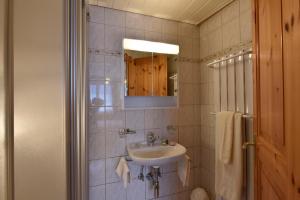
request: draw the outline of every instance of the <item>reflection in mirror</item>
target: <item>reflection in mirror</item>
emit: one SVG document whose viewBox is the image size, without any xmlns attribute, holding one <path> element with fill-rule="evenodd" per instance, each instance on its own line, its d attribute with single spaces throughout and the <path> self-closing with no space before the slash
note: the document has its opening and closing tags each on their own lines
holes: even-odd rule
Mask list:
<svg viewBox="0 0 300 200">
<path fill-rule="evenodd" d="M 177 88 L 177 69 L 176 62 L 177 56 L 175 55 L 154 53 L 150 52 L 146 52 L 130 50 L 124 50 L 124 60 L 126 68 L 125 93 L 128 96 L 177 96 L 178 89 Z"/>
</svg>

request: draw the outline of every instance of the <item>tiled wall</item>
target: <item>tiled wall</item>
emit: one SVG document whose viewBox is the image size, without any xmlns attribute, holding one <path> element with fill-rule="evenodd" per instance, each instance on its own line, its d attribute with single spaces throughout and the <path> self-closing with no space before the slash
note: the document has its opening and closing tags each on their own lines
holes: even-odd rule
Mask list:
<svg viewBox="0 0 300 200">
<path fill-rule="evenodd" d="M 242 44 L 251 42 L 252 33 L 251 30 L 251 0 L 237 0 L 232 3 L 200 25 L 200 57 L 203 59 L 231 48 Z M 202 62 L 201 65 L 201 115 L 201 128 L 200 159 L 200 167 L 199 172 L 200 182 L 200 186 L 206 188 L 214 197 L 214 171 L 215 149 L 215 116 L 211 115 L 210 112 L 219 111 L 219 87 L 218 71 L 210 68 L 206 66 L 206 62 Z M 248 91 L 252 91 L 251 88 L 252 84 L 251 79 L 251 61 L 245 57 L 245 62 L 246 76 L 248 83 Z M 226 107 L 227 102 L 222 102 L 222 110 L 232 110 L 231 108 L 235 102 L 231 101 L 235 94 L 231 93 L 229 95 L 229 108 Z M 225 84 L 226 77 L 222 73 L 222 95 L 226 93 L 226 82 Z M 236 63 L 237 69 L 242 69 L 242 61 L 237 61 Z M 231 83 L 233 79 L 232 73 L 229 71 L 229 83 Z M 242 74 L 237 76 L 237 81 L 242 82 L 241 78 Z M 252 102 L 252 98 L 249 95 L 248 100 L 250 104 Z M 232 71 L 233 65 L 231 65 L 227 68 Z M 223 96 L 222 101 L 227 99 Z M 252 104 L 248 107 L 251 109 Z M 229 91 L 233 91 L 232 87 Z M 238 90 L 238 95 L 241 90 Z M 243 104 L 240 109 L 244 106 Z"/>
<path fill-rule="evenodd" d="M 90 200 L 141 200 L 153 198 L 153 191 L 147 181 L 143 182 L 137 179 L 138 167 L 130 163 L 130 168 L 133 173 L 132 180 L 128 188 L 124 189 L 120 179 L 116 176 L 115 169 L 120 157 L 126 154 L 125 145 L 131 142 L 144 140 L 146 132 L 152 131 L 161 137 L 177 141 L 187 147 L 188 153 L 192 159 L 192 179 L 189 187 L 183 189 L 177 177 L 175 164 L 163 166 L 161 182 L 160 199 L 173 199 L 182 200 L 189 199 L 189 190 L 201 183 L 199 167 L 200 141 L 201 137 L 200 130 L 200 102 L 204 99 L 200 99 L 200 66 L 198 61 L 200 54 L 200 40 L 199 27 L 177 22 L 95 6 L 89 6 L 90 15 L 88 24 L 89 30 L 89 66 L 89 85 L 90 89 L 89 122 L 89 178 Z M 179 71 L 179 85 L 180 91 L 178 108 L 156 109 L 122 110 L 121 106 L 124 99 L 122 91 L 121 63 L 122 59 L 120 55 L 123 37 L 158 41 L 179 44 L 181 49 L 180 56 L 192 59 L 188 62 L 178 61 Z M 131 135 L 124 138 L 119 137 L 118 130 L 124 127 L 137 130 L 137 134 Z M 177 131 L 170 131 L 166 129 L 167 124 L 177 126 Z"/>
</svg>

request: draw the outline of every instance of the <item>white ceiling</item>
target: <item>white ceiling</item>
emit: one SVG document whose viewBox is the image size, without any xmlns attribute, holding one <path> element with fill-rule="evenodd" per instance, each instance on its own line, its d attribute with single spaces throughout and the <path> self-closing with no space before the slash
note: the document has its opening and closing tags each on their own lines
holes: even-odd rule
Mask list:
<svg viewBox="0 0 300 200">
<path fill-rule="evenodd" d="M 198 24 L 200 23 L 221 9 L 228 4 L 234 0 L 90 0 L 95 3 L 101 6 L 137 13 L 158 17 L 168 19 L 189 23 L 194 24 Z"/>
</svg>

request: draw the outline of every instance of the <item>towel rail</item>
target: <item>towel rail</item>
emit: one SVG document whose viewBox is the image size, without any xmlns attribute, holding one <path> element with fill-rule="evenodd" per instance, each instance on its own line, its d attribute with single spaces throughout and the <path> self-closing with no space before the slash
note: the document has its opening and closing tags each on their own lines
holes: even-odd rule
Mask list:
<svg viewBox="0 0 300 200">
<path fill-rule="evenodd" d="M 249 114 L 242 114 L 242 117 L 245 118 L 253 118 L 253 115 Z M 211 115 L 215 115 L 218 113 L 214 112 L 210 112 Z"/>
<path fill-rule="evenodd" d="M 220 80 L 214 82 L 214 84 L 218 84 L 218 90 L 219 96 L 215 93 L 216 103 L 215 112 L 211 112 L 210 115 L 215 115 L 219 112 L 227 110 L 232 110 L 230 111 L 241 113 L 244 120 L 243 127 L 242 140 L 242 147 L 240 148 L 244 150 L 244 167 L 243 171 L 245 179 L 246 184 L 250 183 L 250 179 L 247 172 L 249 167 L 252 167 L 248 164 L 253 162 L 253 158 L 250 154 L 249 155 L 250 151 L 246 151 L 251 147 L 255 147 L 255 136 L 248 127 L 253 123 L 252 120 L 254 117 L 252 113 L 250 104 L 249 103 L 252 99 L 250 94 L 246 92 L 246 89 L 251 90 L 252 86 L 248 84 L 251 84 L 247 75 L 248 70 L 246 61 L 248 58 L 250 63 L 252 55 L 252 49 L 243 49 L 234 54 L 232 54 L 225 56 L 206 64 L 209 69 L 213 70 L 214 76 Z M 247 191 L 244 187 L 244 193 L 247 200 Z"/>
</svg>

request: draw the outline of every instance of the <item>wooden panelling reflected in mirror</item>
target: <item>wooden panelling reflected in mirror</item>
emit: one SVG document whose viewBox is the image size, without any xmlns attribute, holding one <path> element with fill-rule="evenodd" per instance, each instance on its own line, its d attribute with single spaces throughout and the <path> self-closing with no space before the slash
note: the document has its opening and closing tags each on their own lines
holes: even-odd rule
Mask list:
<svg viewBox="0 0 300 200">
<path fill-rule="evenodd" d="M 124 60 L 126 68 L 126 81 L 125 92 L 127 96 L 177 96 L 177 76 L 176 55 L 161 54 L 148 52 L 135 51 L 129 50 L 125 50 L 124 55 Z"/>
</svg>

